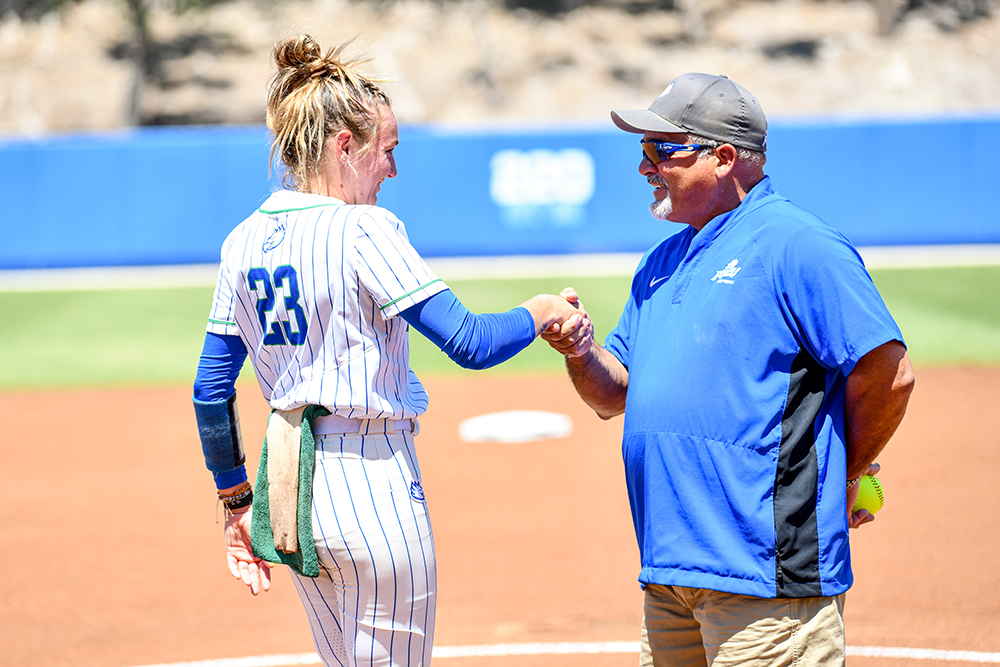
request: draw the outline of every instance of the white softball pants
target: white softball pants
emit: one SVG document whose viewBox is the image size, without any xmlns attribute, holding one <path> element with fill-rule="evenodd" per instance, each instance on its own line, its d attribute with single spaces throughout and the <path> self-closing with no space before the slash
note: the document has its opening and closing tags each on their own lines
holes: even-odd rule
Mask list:
<svg viewBox="0 0 1000 667">
<path fill-rule="evenodd" d="M 313 531 L 321 569 L 320 577 L 314 579 L 291 573 L 309 619 L 317 652 L 327 667 L 418 667 L 430 664 L 434 630 L 437 584 L 434 543 L 411 432 L 360 435 L 324 435 L 316 437 L 316 462 L 313 486 Z"/>
</svg>

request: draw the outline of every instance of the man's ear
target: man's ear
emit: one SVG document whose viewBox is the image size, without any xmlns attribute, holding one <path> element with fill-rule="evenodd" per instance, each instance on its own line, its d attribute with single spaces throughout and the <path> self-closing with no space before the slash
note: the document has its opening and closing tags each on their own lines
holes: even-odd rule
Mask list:
<svg viewBox="0 0 1000 667">
<path fill-rule="evenodd" d="M 726 143 L 716 148 L 715 155 L 717 162 L 716 170 L 719 177 L 724 177 L 731 173 L 736 164 L 737 158 L 737 152 L 735 147 L 731 144 Z"/>
</svg>

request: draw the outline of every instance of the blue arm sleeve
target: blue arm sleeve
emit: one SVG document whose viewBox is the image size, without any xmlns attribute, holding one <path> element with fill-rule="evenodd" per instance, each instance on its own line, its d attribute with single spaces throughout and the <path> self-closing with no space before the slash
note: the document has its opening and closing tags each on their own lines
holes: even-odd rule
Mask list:
<svg viewBox="0 0 1000 667">
<path fill-rule="evenodd" d="M 445 290 L 401 312 L 402 317 L 412 326 L 447 354 L 449 358 L 464 368 L 473 369 L 485 369 L 506 361 L 522 350 L 535 339 L 535 322 L 526 308 L 519 307 L 503 313 L 474 314 L 462 305 L 450 290 Z"/>
<path fill-rule="evenodd" d="M 206 465 L 213 474 L 218 489 L 230 488 L 248 480 L 245 466 L 235 400 L 235 383 L 247 355 L 246 348 L 240 337 L 207 333 L 198 366 L 194 387 L 193 401 Z"/>
<path fill-rule="evenodd" d="M 238 336 L 207 333 L 206 334 L 194 384 L 194 399 L 204 402 L 224 400 L 233 392 L 236 382 L 248 353 L 242 339 Z"/>
</svg>

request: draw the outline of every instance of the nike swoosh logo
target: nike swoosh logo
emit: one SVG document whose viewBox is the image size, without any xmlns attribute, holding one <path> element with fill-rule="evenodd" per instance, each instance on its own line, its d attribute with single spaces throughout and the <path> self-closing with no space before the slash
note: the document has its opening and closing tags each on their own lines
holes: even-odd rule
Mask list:
<svg viewBox="0 0 1000 667">
<path fill-rule="evenodd" d="M 670 275 L 663 277 L 659 278 L 655 278 L 650 281 L 649 287 L 652 288 L 661 282 L 665 281 L 665 280 L 669 279 Z"/>
</svg>

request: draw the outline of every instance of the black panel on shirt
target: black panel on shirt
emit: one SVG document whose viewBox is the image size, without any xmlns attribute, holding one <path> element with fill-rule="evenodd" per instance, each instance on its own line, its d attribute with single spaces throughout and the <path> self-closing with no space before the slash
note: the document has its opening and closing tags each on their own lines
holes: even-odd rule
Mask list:
<svg viewBox="0 0 1000 667">
<path fill-rule="evenodd" d="M 815 444 L 815 421 L 825 398 L 825 371 L 805 350 L 801 350 L 794 360 L 791 368 L 788 400 L 782 419 L 782 434 L 774 494 L 774 507 L 776 530 L 776 560 L 777 598 L 818 597 L 822 595 L 819 566 L 819 546 L 816 510 L 818 490 L 818 465 Z"/>
</svg>

